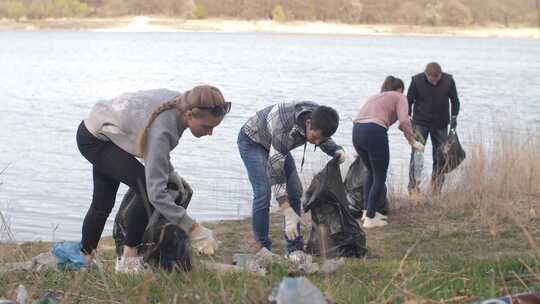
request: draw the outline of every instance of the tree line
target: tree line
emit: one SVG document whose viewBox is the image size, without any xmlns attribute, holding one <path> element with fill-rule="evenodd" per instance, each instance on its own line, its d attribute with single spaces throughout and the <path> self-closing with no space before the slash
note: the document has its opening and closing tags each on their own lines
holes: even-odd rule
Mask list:
<svg viewBox="0 0 540 304">
<path fill-rule="evenodd" d="M 110 17 L 132 15 L 164 15 L 185 18 L 209 18 L 258 19 L 271 19 L 282 22 L 299 20 L 318 21 L 327 21 L 357 24 L 390 24 L 425 25 L 450 25 L 454 26 L 503 24 L 507 26 L 520 25 L 536 26 L 536 0 L 368 0 L 167 0 L 0 0 L 0 17 L 18 19 L 24 17 L 30 19 L 73 17 Z"/>
</svg>

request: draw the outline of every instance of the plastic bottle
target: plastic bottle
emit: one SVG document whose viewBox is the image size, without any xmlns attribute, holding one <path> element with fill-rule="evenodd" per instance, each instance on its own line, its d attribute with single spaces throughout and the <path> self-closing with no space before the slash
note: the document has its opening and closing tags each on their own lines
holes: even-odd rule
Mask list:
<svg viewBox="0 0 540 304">
<path fill-rule="evenodd" d="M 282 304 L 325 304 L 326 300 L 321 291 L 315 286 L 305 277 L 288 277 L 283 279 L 278 288 L 274 290 L 270 300 L 271 303 Z"/>
<path fill-rule="evenodd" d="M 19 304 L 26 304 L 28 300 L 28 293 L 25 287 L 22 284 L 18 286 L 16 300 Z"/>
</svg>

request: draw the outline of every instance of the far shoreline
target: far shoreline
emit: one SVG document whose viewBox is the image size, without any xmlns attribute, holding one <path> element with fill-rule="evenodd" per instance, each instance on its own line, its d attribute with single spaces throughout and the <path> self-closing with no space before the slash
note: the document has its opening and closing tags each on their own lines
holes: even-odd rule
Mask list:
<svg viewBox="0 0 540 304">
<path fill-rule="evenodd" d="M 215 32 L 238 33 L 269 33 L 292 34 L 318 34 L 351 35 L 423 36 L 460 37 L 477 37 L 539 39 L 540 33 L 539 28 L 527 27 L 479 26 L 460 27 L 403 25 L 395 24 L 348 24 L 314 21 L 300 21 L 278 22 L 270 20 L 200 19 L 186 19 L 158 16 L 128 16 L 112 18 L 68 18 L 32 20 L 23 19 L 18 22 L 6 19 L 0 19 L 0 32 L 13 31 L 33 32 L 38 31 L 71 31 L 98 32 Z"/>
</svg>

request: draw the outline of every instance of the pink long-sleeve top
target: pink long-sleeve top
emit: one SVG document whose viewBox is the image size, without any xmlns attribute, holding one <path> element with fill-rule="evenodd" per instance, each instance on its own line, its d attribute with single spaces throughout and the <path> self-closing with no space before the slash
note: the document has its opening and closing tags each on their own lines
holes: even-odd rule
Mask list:
<svg viewBox="0 0 540 304">
<path fill-rule="evenodd" d="M 405 95 L 396 91 L 388 91 L 370 97 L 361 108 L 354 120 L 355 123 L 375 123 L 387 129 L 399 119 L 399 128 L 404 134 L 407 140 L 411 143 L 415 140 L 415 136 L 410 119 L 408 115 L 408 102 Z"/>
</svg>

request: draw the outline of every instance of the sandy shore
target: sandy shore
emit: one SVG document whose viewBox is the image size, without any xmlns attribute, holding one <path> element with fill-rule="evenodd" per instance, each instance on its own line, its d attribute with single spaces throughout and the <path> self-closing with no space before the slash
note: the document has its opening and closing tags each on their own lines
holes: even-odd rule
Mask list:
<svg viewBox="0 0 540 304">
<path fill-rule="evenodd" d="M 162 17 L 134 16 L 136 17 L 106 18 L 61 19 L 27 20 L 16 22 L 4 19 L 0 20 L 0 30 L 5 31 L 15 30 L 20 31 L 38 31 L 43 30 L 76 31 L 124 32 L 255 32 L 301 34 L 334 34 L 357 35 L 415 35 L 438 36 L 489 37 L 501 37 L 539 39 L 540 31 L 536 28 L 508 28 L 495 26 L 491 27 L 430 27 L 403 25 L 369 24 L 356 25 L 322 22 L 312 22 L 300 21 L 280 23 L 269 20 L 255 20 L 251 21 L 241 20 L 208 19 L 200 20 L 190 20 Z"/>
</svg>

